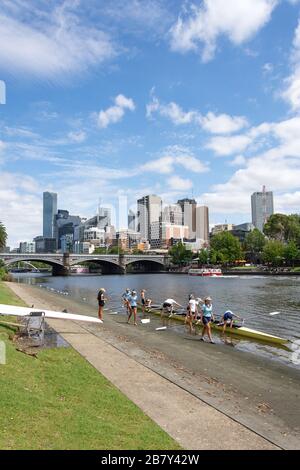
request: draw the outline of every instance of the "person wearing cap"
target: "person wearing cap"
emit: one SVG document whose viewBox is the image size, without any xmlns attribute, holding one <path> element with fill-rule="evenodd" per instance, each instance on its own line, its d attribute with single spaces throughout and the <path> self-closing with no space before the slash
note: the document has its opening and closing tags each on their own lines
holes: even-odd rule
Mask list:
<svg viewBox="0 0 300 470">
<path fill-rule="evenodd" d="M 226 328 L 228 325 L 231 329 L 233 326 L 234 317 L 239 319 L 242 320 L 242 318 L 235 314 L 230 310 L 227 310 L 224 314 L 221 320 L 221 324 L 223 324 L 223 333 L 225 333 L 226 329 Z"/>
<path fill-rule="evenodd" d="M 127 287 L 125 291 L 122 295 L 122 298 L 124 306 L 127 310 L 127 314 L 129 314 L 130 308 L 130 304 L 129 300 L 131 295 L 129 287 L 128 289 Z"/>
<path fill-rule="evenodd" d="M 105 301 L 107 300 L 104 295 L 106 291 L 104 288 L 101 288 L 98 293 L 97 299 L 98 301 L 98 316 L 100 320 L 103 320 L 103 309 L 105 305 Z"/>
<path fill-rule="evenodd" d="M 211 344 L 214 344 L 211 333 L 211 321 L 214 321 L 212 302 L 212 300 L 210 297 L 206 297 L 201 311 L 201 319 L 203 326 L 203 328 L 201 340 L 204 341 L 204 337 L 207 332 L 207 334 Z"/>
<path fill-rule="evenodd" d="M 134 318 L 134 325 L 137 326 L 137 301 L 138 299 L 137 294 L 135 290 L 134 289 L 131 293 L 129 300 L 130 308 L 130 310 L 127 322 L 129 325 L 132 314 L 133 314 Z"/>
</svg>

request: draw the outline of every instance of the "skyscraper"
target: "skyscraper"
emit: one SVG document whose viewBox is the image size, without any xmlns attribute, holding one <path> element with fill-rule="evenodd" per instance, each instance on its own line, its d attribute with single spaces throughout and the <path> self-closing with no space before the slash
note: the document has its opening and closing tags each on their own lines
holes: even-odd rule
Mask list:
<svg viewBox="0 0 300 470">
<path fill-rule="evenodd" d="M 170 224 L 179 225 L 183 225 L 183 213 L 180 205 L 178 204 L 171 204 L 166 206 L 165 205 L 162 215 L 162 222 L 165 222 Z"/>
<path fill-rule="evenodd" d="M 54 238 L 54 217 L 57 212 L 57 193 L 45 192 L 43 194 L 43 236 L 46 238 Z"/>
<path fill-rule="evenodd" d="M 188 226 L 189 228 L 189 238 L 191 239 L 196 238 L 196 213 L 197 203 L 195 199 L 190 199 L 186 198 L 184 199 L 178 200 L 177 204 L 181 207 L 182 211 L 182 225 Z"/>
<path fill-rule="evenodd" d="M 200 239 L 205 241 L 208 242 L 209 238 L 209 210 L 207 206 L 198 206 L 196 209 L 196 239 Z"/>
<path fill-rule="evenodd" d="M 141 233 L 141 238 L 147 240 L 151 240 L 151 224 L 155 222 L 161 222 L 162 208 L 162 200 L 159 196 L 153 195 L 145 196 L 137 201 L 137 207 L 138 211 L 137 215 L 138 219 L 138 224 L 137 231 Z"/>
<path fill-rule="evenodd" d="M 262 192 L 256 192 L 252 194 L 251 198 L 252 220 L 253 225 L 263 233 L 263 228 L 269 217 L 274 213 L 273 192 L 269 191 L 267 192 L 264 187 Z"/>
</svg>

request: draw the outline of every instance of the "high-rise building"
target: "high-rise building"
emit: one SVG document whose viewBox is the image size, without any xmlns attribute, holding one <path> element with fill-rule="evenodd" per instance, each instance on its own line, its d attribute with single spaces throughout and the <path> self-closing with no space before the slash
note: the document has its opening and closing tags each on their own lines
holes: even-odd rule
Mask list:
<svg viewBox="0 0 300 470">
<path fill-rule="evenodd" d="M 164 222 L 170 224 L 179 225 L 183 225 L 183 212 L 181 206 L 178 204 L 172 204 L 164 207 L 162 215 L 162 222 Z"/>
<path fill-rule="evenodd" d="M 128 229 L 131 230 L 135 231 L 136 229 L 136 215 L 134 211 L 130 210 L 128 212 Z"/>
<path fill-rule="evenodd" d="M 196 209 L 196 239 L 200 239 L 205 241 L 205 242 L 209 240 L 209 210 L 207 206 L 198 206 Z"/>
<path fill-rule="evenodd" d="M 138 225 L 137 230 L 141 235 L 142 239 L 151 241 L 151 224 L 155 222 L 161 222 L 162 214 L 162 200 L 159 196 L 153 195 L 145 196 L 137 201 L 137 207 L 138 211 L 137 215 L 138 219 Z"/>
<path fill-rule="evenodd" d="M 78 216 L 73 216 L 69 214 L 69 211 L 60 209 L 54 217 L 54 236 L 57 242 L 57 248 L 60 249 L 61 247 L 61 238 L 65 235 L 73 235 L 73 239 L 76 240 L 75 235 L 75 228 L 81 225 L 81 218 Z M 69 243 L 69 238 L 68 241 Z"/>
<path fill-rule="evenodd" d="M 43 237 L 48 238 L 55 238 L 54 229 L 54 217 L 57 212 L 57 193 L 45 192 L 43 194 Z"/>
<path fill-rule="evenodd" d="M 196 215 L 197 203 L 195 199 L 190 199 L 186 198 L 184 199 L 178 200 L 177 204 L 181 207 L 182 213 L 182 225 L 188 226 L 189 230 L 189 238 L 196 238 Z"/>
<path fill-rule="evenodd" d="M 106 224 L 107 225 L 111 225 L 111 223 L 112 213 L 111 208 L 105 207 L 101 207 L 100 205 L 99 210 L 99 224 L 102 218 L 106 218 L 105 222 Z M 102 227 L 100 228 L 105 228 L 102 223 Z"/>
<path fill-rule="evenodd" d="M 251 198 L 252 220 L 253 225 L 263 233 L 263 228 L 266 223 L 268 219 L 274 212 L 273 192 L 265 190 L 264 186 L 262 192 L 256 192 L 252 194 Z"/>
</svg>

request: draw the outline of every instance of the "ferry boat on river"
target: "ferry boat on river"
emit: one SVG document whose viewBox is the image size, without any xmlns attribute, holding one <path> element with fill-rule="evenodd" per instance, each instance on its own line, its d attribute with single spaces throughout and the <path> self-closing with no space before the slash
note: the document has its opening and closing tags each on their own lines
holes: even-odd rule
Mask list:
<svg viewBox="0 0 300 470">
<path fill-rule="evenodd" d="M 207 269 L 190 269 L 188 272 L 189 275 L 193 276 L 212 277 L 217 277 L 222 276 L 222 272 L 221 269 L 217 269 L 213 268 L 211 269 L 205 268 Z"/>
</svg>

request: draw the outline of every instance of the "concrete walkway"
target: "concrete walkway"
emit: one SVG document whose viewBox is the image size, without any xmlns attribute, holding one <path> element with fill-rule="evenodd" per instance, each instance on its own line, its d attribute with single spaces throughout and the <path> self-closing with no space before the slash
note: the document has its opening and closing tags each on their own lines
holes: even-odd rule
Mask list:
<svg viewBox="0 0 300 470">
<path fill-rule="evenodd" d="M 75 349 L 89 362 L 171 436 L 179 442 L 184 449 L 274 449 L 274 446 L 244 427 L 162 377 L 140 364 L 94 335 L 75 322 L 63 322 L 59 320 L 52 320 L 47 322 Z"/>
<path fill-rule="evenodd" d="M 141 409 L 184 448 L 193 450 L 216 449 L 277 449 L 277 447 L 247 428 L 228 417 L 168 380 L 138 362 L 86 329 L 84 323 L 56 320 L 47 320 L 48 324 L 53 328 L 76 350 L 91 364 L 112 383 Z M 13 284 L 9 286 L 29 304 L 35 303 L 35 307 L 44 308 L 50 307 L 38 298 L 35 299 L 20 286 Z"/>
</svg>

